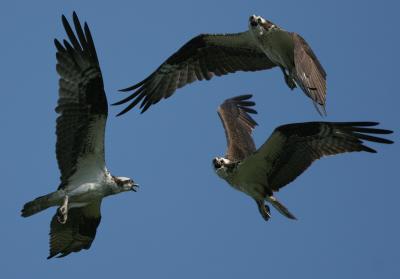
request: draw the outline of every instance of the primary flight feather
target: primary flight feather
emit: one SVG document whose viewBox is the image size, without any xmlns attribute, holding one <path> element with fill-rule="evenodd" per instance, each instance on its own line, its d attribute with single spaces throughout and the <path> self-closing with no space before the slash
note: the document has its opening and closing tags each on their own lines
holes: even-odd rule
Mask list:
<svg viewBox="0 0 400 279">
<path fill-rule="evenodd" d="M 101 219 L 100 211 L 102 199 L 107 196 L 127 191 L 136 191 L 137 186 L 132 179 L 125 177 L 117 177 L 110 174 L 105 164 L 104 144 L 105 128 L 108 112 L 108 106 L 99 63 L 91 34 L 87 23 L 82 27 L 77 16 L 74 11 L 73 18 L 76 36 L 66 18 L 62 15 L 62 21 L 69 40 L 64 40 L 62 43 L 55 39 L 57 64 L 56 68 L 60 77 L 59 84 L 59 97 L 56 109 L 58 116 L 56 123 L 56 133 L 57 137 L 56 150 L 58 164 L 61 174 L 61 182 L 57 191 L 37 198 L 25 204 L 21 213 L 22 217 L 27 217 L 53 206 L 58 206 L 57 213 L 53 216 L 50 226 L 50 253 L 48 259 L 55 256 L 63 257 L 73 252 L 77 252 L 83 249 L 89 249 L 95 237 L 97 229 Z"/>
<path fill-rule="evenodd" d="M 375 135 L 389 134 L 393 131 L 376 128 L 377 122 L 312 122 L 288 124 L 277 127 L 264 144 L 257 150 L 252 137 L 252 131 L 257 124 L 250 115 L 257 112 L 252 108 L 256 103 L 250 101 L 251 95 L 244 95 L 225 100 L 217 110 L 224 128 L 228 146 L 225 157 L 217 157 L 213 159 L 213 167 L 218 176 L 225 180 L 234 188 L 245 193 L 254 199 L 262 216 L 266 221 L 271 217 L 268 205 L 264 202 L 272 204 L 280 213 L 291 219 L 295 219 L 294 215 L 280 202 L 276 198 L 273 193 L 293 181 L 301 174 L 316 160 L 326 156 L 349 152 L 365 151 L 371 153 L 377 152 L 370 147 L 365 145 L 364 141 L 387 144 L 393 143 L 392 141 Z"/>
<path fill-rule="evenodd" d="M 292 89 L 299 86 L 302 90 L 312 101 L 320 114 L 325 114 L 326 94 L 326 73 L 310 46 L 299 34 L 286 31 L 262 17 L 253 15 L 249 20 L 249 30 L 244 32 L 231 34 L 202 34 L 193 38 L 172 55 L 153 72 L 150 76 L 138 83 L 121 91 L 133 91 L 130 96 L 112 105 L 130 104 L 117 115 L 122 115 L 140 103 L 140 107 L 144 113 L 151 105 L 158 103 L 161 99 L 170 97 L 177 89 L 198 80 L 209 80 L 214 76 L 220 76 L 239 71 L 258 71 L 278 67 L 282 70 L 286 84 Z"/>
</svg>

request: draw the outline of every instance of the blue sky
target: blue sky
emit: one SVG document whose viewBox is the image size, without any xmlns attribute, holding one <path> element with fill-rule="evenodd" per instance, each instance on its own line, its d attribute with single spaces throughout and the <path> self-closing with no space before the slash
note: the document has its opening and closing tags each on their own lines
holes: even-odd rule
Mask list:
<svg viewBox="0 0 400 279">
<path fill-rule="evenodd" d="M 185 42 L 199 33 L 237 32 L 246 30 L 249 14 L 259 14 L 288 30 L 300 33 L 311 45 L 328 74 L 327 121 L 380 121 L 382 127 L 397 131 L 389 138 L 399 142 L 399 54 L 399 4 L 394 1 L 199 1 L 140 1 L 53 1 L 16 1 L 1 3 L 0 16 L 0 67 L 2 106 L 0 113 L 2 126 L 0 167 L 2 171 L 1 220 L 0 278 L 18 278 L 39 275 L 43 278 L 69 278 L 73 276 L 155 278 L 400 278 L 399 255 L 400 245 L 398 161 L 399 145 L 384 146 L 370 145 L 378 150 L 378 154 L 347 154 L 318 161 L 304 174 L 276 195 L 298 217 L 299 221 L 290 221 L 274 210 L 271 221 L 267 223 L 261 218 L 253 201 L 242 193 L 235 191 L 213 173 L 211 161 L 214 156 L 223 155 L 226 147 L 224 132 L 216 112 L 217 106 L 225 99 L 239 94 L 252 93 L 257 104 L 259 126 L 253 134 L 258 147 L 262 144 L 276 126 L 287 123 L 322 120 L 306 97 L 298 90 L 290 91 L 284 83 L 280 69 L 254 73 L 239 73 L 207 82 L 198 82 L 177 91 L 174 97 L 161 102 L 142 115 L 135 109 L 121 118 L 114 117 L 123 107 L 111 107 L 106 134 L 106 152 L 108 168 L 116 175 L 130 176 L 141 185 L 139 193 L 127 193 L 107 198 L 102 205 L 102 221 L 91 249 L 62 259 L 47 260 L 49 223 L 55 208 L 26 219 L 19 217 L 19 211 L 25 202 L 56 189 L 60 180 L 55 155 L 55 108 L 58 86 L 53 38 L 66 38 L 60 19 L 63 13 L 70 19 L 73 10 L 90 25 L 101 64 L 108 99 L 111 104 L 126 95 L 116 91 L 142 80 Z"/>
</svg>

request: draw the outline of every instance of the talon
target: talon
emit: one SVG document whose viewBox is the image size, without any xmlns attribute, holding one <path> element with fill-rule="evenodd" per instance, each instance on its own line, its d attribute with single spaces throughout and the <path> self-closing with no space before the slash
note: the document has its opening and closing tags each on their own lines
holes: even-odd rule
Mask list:
<svg viewBox="0 0 400 279">
<path fill-rule="evenodd" d="M 259 211 L 265 221 L 267 221 L 271 218 L 270 209 L 268 205 L 266 205 L 264 201 L 260 200 L 256 201 L 256 202 L 258 206 Z"/>
<path fill-rule="evenodd" d="M 295 82 L 294 81 L 291 77 L 290 74 L 287 73 L 285 68 L 281 67 L 280 66 L 282 73 L 283 73 L 285 82 L 290 89 L 292 90 L 297 87 Z"/>
<path fill-rule="evenodd" d="M 57 221 L 61 224 L 65 224 L 67 220 L 67 215 L 65 214 L 61 214 L 63 215 L 58 215 L 57 217 Z"/>
<path fill-rule="evenodd" d="M 297 87 L 295 83 L 289 76 L 285 75 L 285 81 L 289 88 L 292 90 Z"/>
<path fill-rule="evenodd" d="M 57 215 L 57 219 L 59 223 L 64 224 L 66 223 L 68 216 L 68 196 L 65 196 L 63 203 L 63 205 L 58 208 Z"/>
</svg>

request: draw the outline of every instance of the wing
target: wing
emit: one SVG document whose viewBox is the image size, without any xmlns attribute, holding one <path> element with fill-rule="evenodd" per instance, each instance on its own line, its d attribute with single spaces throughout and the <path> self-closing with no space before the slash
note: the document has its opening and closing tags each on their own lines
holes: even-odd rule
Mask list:
<svg viewBox="0 0 400 279">
<path fill-rule="evenodd" d="M 326 73 L 316 56 L 310 47 L 304 39 L 299 35 L 295 33 L 292 33 L 294 44 L 294 59 L 296 75 L 296 81 L 297 83 L 307 96 L 311 98 L 320 114 L 326 114 L 325 108 L 326 100 Z"/>
<path fill-rule="evenodd" d="M 77 252 L 83 249 L 89 249 L 95 237 L 97 229 L 101 220 L 101 215 L 100 211 L 101 201 L 94 202 L 84 207 L 69 209 L 67 222 L 65 224 L 61 224 L 57 219 L 57 213 L 53 216 L 50 227 L 50 253 L 47 259 L 49 259 L 55 256 L 60 257 L 64 257 L 73 252 Z"/>
<path fill-rule="evenodd" d="M 382 138 L 370 135 L 368 134 L 389 134 L 393 131 L 374 128 L 369 128 L 380 124 L 375 122 L 307 122 L 284 125 L 276 128 L 271 136 L 248 161 L 249 165 L 253 164 L 264 165 L 263 169 L 270 189 L 276 191 L 291 182 L 307 169 L 314 161 L 324 156 L 333 155 L 348 152 L 364 151 L 372 153 L 377 153 L 374 149 L 364 145 L 363 141 L 367 141 L 388 144 L 394 143 L 392 141 Z"/>
<path fill-rule="evenodd" d="M 62 15 L 62 21 L 70 42 L 64 40 L 63 45 L 57 40 L 55 40 L 55 45 L 57 49 L 57 71 L 60 77 L 59 84 L 59 95 L 58 104 L 55 110 L 58 114 L 56 131 L 57 137 L 56 151 L 58 163 L 61 173 L 61 189 L 67 182 L 69 177 L 73 175 L 77 168 L 78 160 L 84 160 L 85 156 L 89 155 L 93 155 L 95 159 L 90 161 L 97 162 L 100 166 L 104 166 L 104 137 L 105 127 L 108 111 L 108 107 L 100 68 L 95 48 L 88 25 L 85 22 L 84 31 L 75 12 L 73 12 L 73 19 L 77 37 L 75 35 L 66 18 Z"/>
<path fill-rule="evenodd" d="M 193 38 L 171 56 L 154 72 L 148 77 L 142 81 L 132 86 L 120 91 L 126 91 L 137 90 L 128 97 L 112 105 L 119 105 L 132 101 L 122 112 L 117 115 L 122 115 L 141 102 L 140 107 L 144 113 L 151 105 L 158 103 L 162 98 L 168 98 L 178 89 L 197 80 L 210 80 L 214 75 L 219 76 L 224 75 L 238 71 L 255 71 L 272 68 L 276 65 L 270 61 L 264 53 L 253 43 L 253 39 L 247 31 L 242 33 L 218 35 L 203 34 Z"/>
<path fill-rule="evenodd" d="M 256 114 L 257 112 L 251 108 L 255 103 L 249 100 L 253 95 L 244 95 L 225 100 L 223 104 L 218 109 L 218 113 L 224 128 L 228 146 L 225 158 L 235 162 L 242 160 L 254 152 L 256 149 L 251 133 L 254 128 L 257 124 L 250 115 L 250 113 Z"/>
</svg>

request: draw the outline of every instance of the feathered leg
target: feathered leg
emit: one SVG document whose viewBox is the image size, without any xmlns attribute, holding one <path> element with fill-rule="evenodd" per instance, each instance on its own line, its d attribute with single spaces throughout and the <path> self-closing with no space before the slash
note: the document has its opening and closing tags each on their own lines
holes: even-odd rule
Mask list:
<svg viewBox="0 0 400 279">
<path fill-rule="evenodd" d="M 283 72 L 284 78 L 285 81 L 288 87 L 292 90 L 295 88 L 296 88 L 296 84 L 292 78 L 286 71 L 284 67 L 280 66 L 281 71 Z"/>
<path fill-rule="evenodd" d="M 255 200 L 257 204 L 260 214 L 261 214 L 265 221 L 267 221 L 269 220 L 271 216 L 270 214 L 270 210 L 268 206 L 267 206 L 263 200 Z"/>
</svg>

